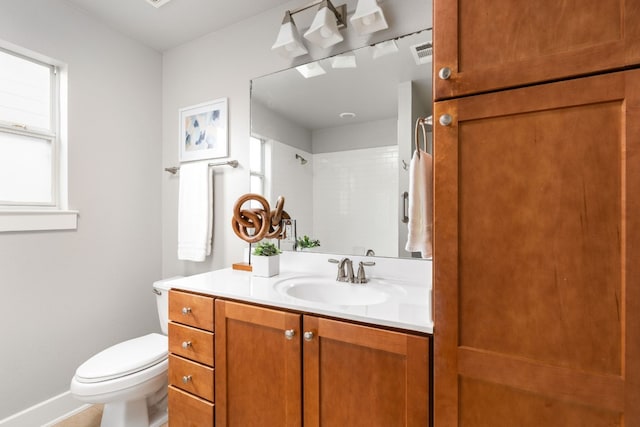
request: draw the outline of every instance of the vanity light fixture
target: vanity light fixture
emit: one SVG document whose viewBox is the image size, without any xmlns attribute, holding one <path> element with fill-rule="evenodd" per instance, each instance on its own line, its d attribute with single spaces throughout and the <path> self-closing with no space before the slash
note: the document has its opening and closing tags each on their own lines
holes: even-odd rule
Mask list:
<svg viewBox="0 0 640 427">
<path fill-rule="evenodd" d="M 395 40 L 389 40 L 374 45 L 372 46 L 373 50 L 372 57 L 373 59 L 377 59 L 384 56 L 398 52 L 398 47 Z"/>
<path fill-rule="evenodd" d="M 300 35 L 297 30 L 290 11 L 286 11 L 285 16 L 282 22 L 276 41 L 271 49 L 288 58 L 294 58 L 308 53 Z"/>
<path fill-rule="evenodd" d="M 331 60 L 332 68 L 337 69 L 357 68 L 356 58 L 355 54 L 351 52 L 352 53 L 347 53 L 334 56 Z"/>
<path fill-rule="evenodd" d="M 346 25 L 346 21 L 343 20 L 342 17 L 329 0 L 323 0 L 320 4 L 318 11 L 314 18 L 310 28 L 305 32 L 304 36 L 306 39 L 323 48 L 327 48 L 340 42 L 344 39 L 338 28 L 338 21 Z"/>
<path fill-rule="evenodd" d="M 293 15 L 316 6 L 320 6 L 309 29 L 304 33 L 304 37 L 313 43 L 323 48 L 331 47 L 344 39 L 339 29 L 346 28 L 347 24 L 347 9 L 346 4 L 336 7 L 328 0 L 320 0 L 306 6 L 291 11 L 287 10 L 283 19 L 277 39 L 275 43 L 272 47 L 272 50 L 277 51 L 285 57 L 292 58 L 308 53 L 300 35 L 297 30 L 293 19 Z"/>
<path fill-rule="evenodd" d="M 361 36 L 382 30 L 389 28 L 382 9 L 378 5 L 376 0 L 359 0 L 354 14 L 350 19 L 356 30 Z"/>
<path fill-rule="evenodd" d="M 305 78 L 310 78 L 326 74 L 326 72 L 322 66 L 316 61 L 296 67 L 296 70 Z"/>
</svg>

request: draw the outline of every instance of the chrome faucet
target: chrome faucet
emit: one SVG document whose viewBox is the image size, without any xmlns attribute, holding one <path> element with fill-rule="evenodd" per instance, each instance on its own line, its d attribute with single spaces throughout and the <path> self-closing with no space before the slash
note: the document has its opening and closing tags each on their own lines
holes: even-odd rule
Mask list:
<svg viewBox="0 0 640 427">
<path fill-rule="evenodd" d="M 364 266 L 371 266 L 375 265 L 375 262 L 365 262 L 361 261 L 360 260 L 358 269 L 357 276 L 354 280 L 354 283 L 358 283 L 363 284 L 368 282 L 368 280 L 365 273 Z"/>
<path fill-rule="evenodd" d="M 354 274 L 352 261 L 350 259 L 345 257 L 340 260 L 338 264 L 338 271 L 336 280 L 338 281 L 345 282 L 354 283 L 355 279 L 354 278 Z"/>
</svg>

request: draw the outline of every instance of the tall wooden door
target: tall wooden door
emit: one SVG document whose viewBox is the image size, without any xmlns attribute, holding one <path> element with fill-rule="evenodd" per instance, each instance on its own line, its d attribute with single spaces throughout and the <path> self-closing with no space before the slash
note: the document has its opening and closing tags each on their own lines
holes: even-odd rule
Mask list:
<svg viewBox="0 0 640 427">
<path fill-rule="evenodd" d="M 303 352 L 304 356 L 304 427 L 332 426 L 367 427 L 427 427 L 429 418 L 429 338 L 352 324 L 305 315 Z"/>
<path fill-rule="evenodd" d="M 219 300 L 215 301 L 215 363 L 215 392 L 216 406 L 215 410 L 216 426 L 221 427 L 271 426 L 300 427 L 302 417 L 301 362 L 300 315 L 243 304 Z"/>
<path fill-rule="evenodd" d="M 454 122 L 449 126 L 435 125 L 434 260 L 435 324 L 434 347 L 434 427 L 584 427 L 640 426 L 640 71 L 634 70 L 436 103 L 434 117 L 450 114 Z"/>
<path fill-rule="evenodd" d="M 640 0 L 543 0 L 533 1 L 511 0 L 434 0 L 434 93 L 437 100 L 476 93 L 581 75 L 620 68 L 640 63 Z M 451 76 L 445 80 L 438 76 L 439 70 L 449 67 Z"/>
</svg>

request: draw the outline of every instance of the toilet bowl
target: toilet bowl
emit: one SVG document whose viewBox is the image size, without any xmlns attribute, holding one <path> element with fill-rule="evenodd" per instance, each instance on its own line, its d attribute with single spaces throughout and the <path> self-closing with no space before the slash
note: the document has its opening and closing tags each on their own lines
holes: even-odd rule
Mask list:
<svg viewBox="0 0 640 427">
<path fill-rule="evenodd" d="M 168 293 L 167 281 L 154 282 L 154 292 L 157 297 L 158 312 L 163 334 L 153 333 L 117 344 L 106 349 L 95 355 L 78 367 L 70 385 L 71 394 L 80 401 L 93 404 L 104 404 L 101 427 L 158 427 L 167 422 L 168 342 L 166 334 L 168 319 L 167 315 Z"/>
</svg>

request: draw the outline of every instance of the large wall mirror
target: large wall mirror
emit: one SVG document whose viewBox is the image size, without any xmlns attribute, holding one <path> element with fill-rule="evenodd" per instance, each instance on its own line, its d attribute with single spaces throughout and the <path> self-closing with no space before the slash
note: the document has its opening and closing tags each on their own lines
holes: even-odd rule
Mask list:
<svg viewBox="0 0 640 427">
<path fill-rule="evenodd" d="M 409 187 L 409 164 L 413 150 L 414 123 L 417 118 L 430 115 L 432 94 L 431 30 L 426 29 L 405 36 L 255 79 L 251 81 L 252 191 L 260 191 L 273 203 L 280 194 L 286 198 L 285 209 L 295 221 L 296 234 L 319 240 L 318 252 L 346 255 L 374 254 L 378 256 L 409 258 L 420 256 L 405 251 L 407 232 L 403 194 Z M 284 250 L 293 249 L 292 240 L 280 243 Z"/>
</svg>

